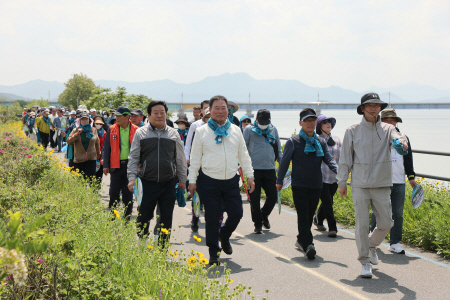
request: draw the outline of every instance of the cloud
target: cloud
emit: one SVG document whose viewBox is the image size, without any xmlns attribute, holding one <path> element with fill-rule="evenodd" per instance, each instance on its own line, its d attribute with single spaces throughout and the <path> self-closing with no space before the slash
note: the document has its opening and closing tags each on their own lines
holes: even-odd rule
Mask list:
<svg viewBox="0 0 450 300">
<path fill-rule="evenodd" d="M 449 83 L 447 72 L 450 66 L 450 42 L 449 27 L 450 3 L 446 1 L 264 1 L 181 1 L 27 1 L 3 1 L 0 5 L 0 56 L 9 58 L 2 61 L 2 70 L 13 70 L 0 75 L 0 84 L 16 84 L 35 79 L 66 81 L 71 74 L 82 72 L 95 79 L 111 79 L 131 81 L 142 81 L 167 78 L 180 82 L 194 82 L 207 76 L 230 72 L 246 72 L 258 79 L 297 79 L 309 85 L 321 87 L 336 85 L 361 91 L 372 85 L 387 87 L 412 81 L 448 89 Z"/>
</svg>

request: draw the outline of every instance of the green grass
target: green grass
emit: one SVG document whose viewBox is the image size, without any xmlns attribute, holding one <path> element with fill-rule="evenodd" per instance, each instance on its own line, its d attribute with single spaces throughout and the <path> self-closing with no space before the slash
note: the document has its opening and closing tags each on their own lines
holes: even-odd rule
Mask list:
<svg viewBox="0 0 450 300">
<path fill-rule="evenodd" d="M 221 268 L 219 274 L 216 267 L 209 269 L 202 254 L 193 250 L 189 253 L 177 252 L 170 249 L 161 249 L 152 239 L 146 243 L 139 243 L 133 222 L 126 223 L 123 218 L 118 218 L 106 210 L 98 194 L 98 187 L 90 185 L 53 155 L 40 149 L 20 132 L 20 123 L 0 124 L 0 188 L 0 214 L 3 220 L 8 220 L 8 211 L 20 211 L 25 224 L 33 222 L 41 216 L 47 216 L 48 220 L 44 227 L 45 233 L 27 236 L 25 243 L 29 243 L 44 240 L 49 242 L 48 248 L 39 254 L 26 254 L 26 263 L 28 270 L 28 276 L 25 288 L 14 285 L 14 278 L 1 280 L 1 297 L 11 299 L 53 299 L 55 295 L 63 299 L 253 299 L 251 290 L 240 284 L 229 286 L 230 279 L 229 270 Z M 172 234 L 176 237 L 178 227 Z"/>
</svg>

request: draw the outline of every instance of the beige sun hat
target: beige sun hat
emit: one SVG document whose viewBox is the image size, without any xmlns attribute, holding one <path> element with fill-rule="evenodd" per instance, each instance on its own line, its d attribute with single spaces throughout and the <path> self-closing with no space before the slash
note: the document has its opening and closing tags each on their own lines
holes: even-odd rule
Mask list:
<svg viewBox="0 0 450 300">
<path fill-rule="evenodd" d="M 389 117 L 395 118 L 396 119 L 398 123 L 402 123 L 402 119 L 399 117 L 398 117 L 394 108 L 386 108 L 388 109 L 384 109 L 381 113 L 381 119 Z"/>
</svg>

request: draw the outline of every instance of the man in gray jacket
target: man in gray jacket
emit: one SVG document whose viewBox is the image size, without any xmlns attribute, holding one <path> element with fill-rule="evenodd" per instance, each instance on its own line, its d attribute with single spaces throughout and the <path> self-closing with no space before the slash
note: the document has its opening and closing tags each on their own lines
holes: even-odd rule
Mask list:
<svg viewBox="0 0 450 300">
<path fill-rule="evenodd" d="M 166 117 L 168 108 L 165 102 L 161 101 L 152 101 L 148 106 L 148 111 L 149 123 L 146 125 L 136 130 L 133 140 L 128 158 L 128 166 L 127 173 L 129 181 L 128 188 L 132 192 L 135 182 L 137 176 L 142 180 L 143 193 L 142 202 L 139 208 L 137 222 L 140 230 L 139 237 L 144 238 L 148 235 L 150 222 L 153 217 L 153 213 L 158 203 L 160 210 L 160 219 L 161 227 L 167 229 L 169 233 L 160 233 L 159 241 L 163 245 L 169 241 L 176 195 L 176 191 L 175 186 L 179 180 L 178 187 L 184 190 L 187 177 L 187 170 L 186 159 L 184 155 L 184 146 L 177 131 L 166 125 Z"/>
<path fill-rule="evenodd" d="M 260 109 L 257 113 L 256 119 L 254 123 L 247 126 L 243 133 L 245 142 L 250 155 L 254 172 L 255 190 L 250 195 L 251 213 L 255 228 L 254 233 L 259 234 L 263 234 L 262 227 L 270 230 L 270 224 L 268 217 L 272 211 L 277 201 L 276 179 L 275 166 L 275 160 L 281 161 L 282 154 L 281 145 L 277 129 L 271 123 L 271 118 L 270 111 L 266 109 Z M 262 208 L 260 206 L 261 187 L 265 190 L 266 200 Z"/>
<path fill-rule="evenodd" d="M 361 122 L 352 125 L 346 130 L 341 151 L 337 176 L 339 192 L 342 198 L 347 195 L 347 181 L 351 172 L 351 181 L 353 201 L 355 213 L 355 236 L 358 252 L 358 259 L 362 265 L 361 277 L 372 278 L 372 264 L 378 264 L 378 259 L 375 248 L 380 245 L 393 225 L 390 197 L 390 188 L 392 184 L 392 165 L 390 148 L 392 144 L 400 154 L 404 155 L 408 148 L 405 136 L 396 130 L 394 126 L 380 121 L 379 112 L 387 107 L 387 103 L 383 102 L 376 93 L 369 93 L 362 96 L 360 105 L 357 109 L 358 114 L 364 115 Z M 373 232 L 369 235 L 369 210 L 370 204 L 378 222 Z M 401 142 L 398 146 L 397 139 Z"/>
</svg>

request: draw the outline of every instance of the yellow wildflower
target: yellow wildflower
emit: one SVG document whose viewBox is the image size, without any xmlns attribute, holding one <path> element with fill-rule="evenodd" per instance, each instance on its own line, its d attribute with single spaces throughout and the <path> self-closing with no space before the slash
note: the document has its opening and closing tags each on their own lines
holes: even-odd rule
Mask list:
<svg viewBox="0 0 450 300">
<path fill-rule="evenodd" d="M 153 246 L 151 245 L 150 245 L 147 247 L 151 250 L 153 250 Z"/>
<path fill-rule="evenodd" d="M 114 215 L 119 219 L 120 219 L 120 215 L 117 210 L 113 210 Z"/>
<path fill-rule="evenodd" d="M 209 264 L 209 260 L 204 257 L 201 257 L 200 260 L 200 262 L 206 265 L 207 264 Z"/>
<path fill-rule="evenodd" d="M 167 235 L 169 234 L 169 232 L 166 228 L 162 228 L 161 231 L 163 233 Z"/>
<path fill-rule="evenodd" d="M 232 283 L 235 282 L 231 279 L 227 279 L 229 278 L 226 279 L 227 283 Z"/>
</svg>

